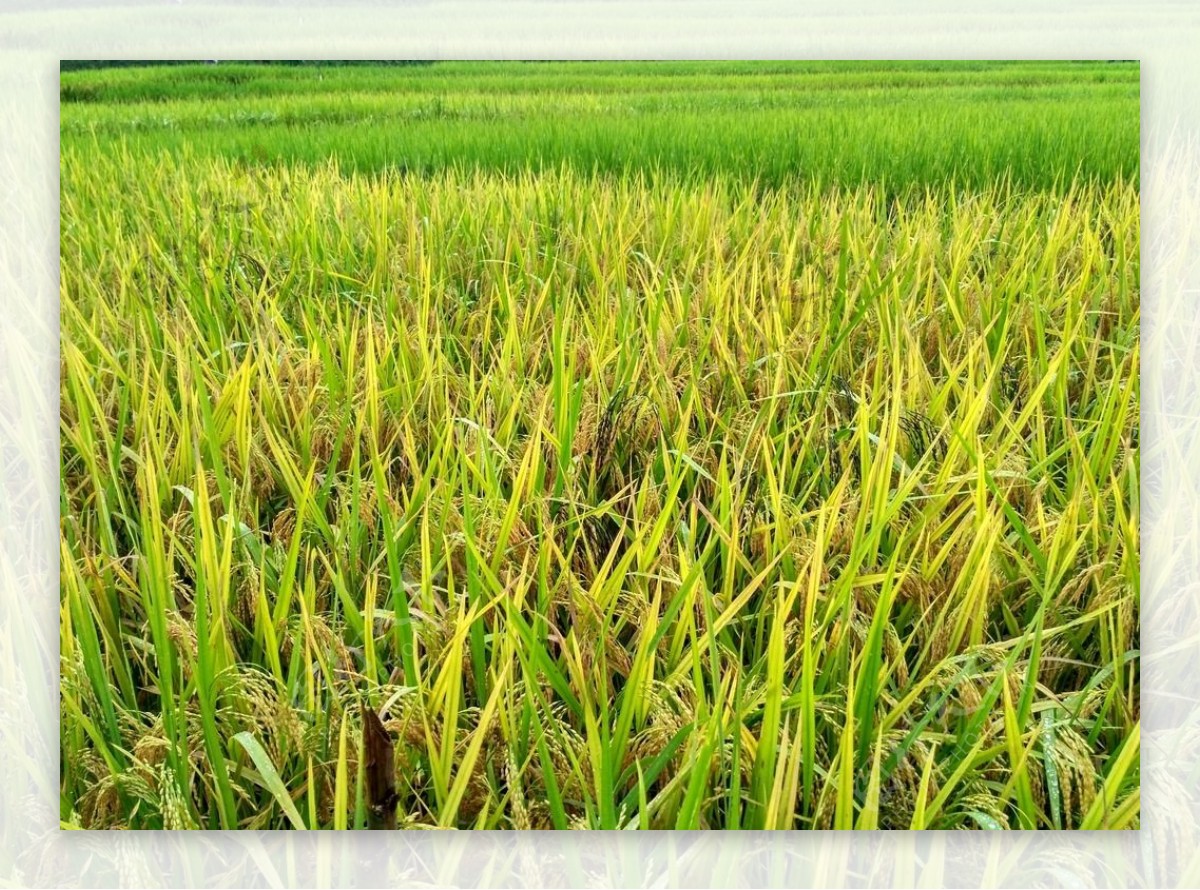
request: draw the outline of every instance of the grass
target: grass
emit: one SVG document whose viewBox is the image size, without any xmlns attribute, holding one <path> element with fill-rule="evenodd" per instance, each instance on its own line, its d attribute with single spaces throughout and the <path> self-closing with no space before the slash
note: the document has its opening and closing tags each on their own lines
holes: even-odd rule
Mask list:
<svg viewBox="0 0 1200 890">
<path fill-rule="evenodd" d="M 64 106 L 62 167 L 61 815 L 64 825 L 94 828 L 363 828 L 381 821 L 371 802 L 383 754 L 363 755 L 363 706 L 382 715 L 393 747 L 397 825 L 405 828 L 1127 828 L 1139 826 L 1138 599 L 1139 238 L 1135 92 L 1132 123 L 1082 105 L 1078 140 L 1110 149 L 1086 175 L 1050 156 L 1014 169 L 1016 128 L 980 125 L 997 109 L 943 96 L 1017 79 L 1127 78 L 1125 66 L 668 66 L 660 79 L 646 66 L 529 66 L 529 88 L 506 67 L 479 66 L 476 93 L 503 93 L 556 121 L 544 78 L 562 79 L 561 109 L 543 162 L 515 167 L 506 149 L 472 155 L 503 123 L 463 120 L 439 167 L 402 163 L 433 131 L 313 124 L 338 157 L 294 157 L 307 131 L 204 120 L 260 100 L 328 107 L 318 76 L 368 91 L 394 82 L 456 101 L 473 68 L 447 64 L 413 70 L 245 68 L 244 94 L 163 68 L 63 74 L 94 124 Z M 733 129 L 739 96 L 774 78 L 798 94 L 807 77 L 871 84 L 927 79 L 934 109 L 965 103 L 960 137 L 991 145 L 979 169 L 937 184 L 948 163 L 912 121 L 875 140 L 924 146 L 906 177 L 762 175 L 745 160 L 771 150 L 773 130 Z M 662 83 L 729 102 L 675 133 L 657 111 L 617 167 L 560 156 L 572 139 L 625 138 L 641 117 L 584 114 L 568 86 L 632 82 L 648 104 Z M 193 129 L 121 127 L 149 103 L 197 115 Z M 648 144 L 679 138 L 677 159 L 711 157 L 709 167 L 644 161 Z M 247 162 L 240 139 L 269 139 L 283 161 Z M 874 119 L 868 103 L 839 113 L 848 133 Z M 384 167 L 371 160 L 390 135 L 400 134 Z M 755 113 L 789 128 L 789 109 Z M 1040 109 L 1047 134 L 1063 123 Z"/>
<path fill-rule="evenodd" d="M 874 183 L 900 190 L 912 185 L 986 188 L 1002 177 L 1037 188 L 1065 188 L 1074 177 L 1137 180 L 1139 71 L 1137 65 L 1070 63 L 774 63 L 447 63 L 412 68 L 230 65 L 116 69 L 62 73 L 62 132 L 64 144 L 82 143 L 95 152 L 132 147 L 226 156 L 253 164 L 319 163 L 336 155 L 343 170 L 370 172 L 387 169 L 431 173 L 456 165 L 516 172 L 559 167 L 631 175 L 654 168 L 699 179 L 734 177 L 776 187 L 800 175 L 832 186 Z"/>
</svg>

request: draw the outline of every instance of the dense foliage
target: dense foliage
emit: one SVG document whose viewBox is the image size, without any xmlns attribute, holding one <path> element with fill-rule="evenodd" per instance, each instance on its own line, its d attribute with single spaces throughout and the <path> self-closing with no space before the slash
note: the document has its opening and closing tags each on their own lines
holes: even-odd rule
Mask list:
<svg viewBox="0 0 1200 890">
<path fill-rule="evenodd" d="M 365 827 L 360 704 L 381 712 L 394 744 L 400 827 L 889 828 L 1137 827 L 1139 818 L 1138 601 L 1139 248 L 1136 67 L 1089 65 L 602 64 L 503 66 L 459 64 L 406 70 L 255 68 L 134 68 L 63 76 L 62 235 L 62 820 L 83 827 Z"/>
</svg>

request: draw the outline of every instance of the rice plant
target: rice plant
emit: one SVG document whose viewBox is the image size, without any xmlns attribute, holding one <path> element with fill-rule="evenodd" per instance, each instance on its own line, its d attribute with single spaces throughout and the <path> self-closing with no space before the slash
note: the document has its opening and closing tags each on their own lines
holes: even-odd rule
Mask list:
<svg viewBox="0 0 1200 890">
<path fill-rule="evenodd" d="M 1135 100 L 1132 140 L 1097 174 L 1061 168 L 945 180 L 783 175 L 659 164 L 595 165 L 591 156 L 523 166 L 466 152 L 422 170 L 338 160 L 253 164 L 234 145 L 134 141 L 125 130 L 64 135 L 61 174 L 61 820 L 83 828 L 919 828 L 1131 828 L 1139 826 L 1139 234 Z M 132 69 L 63 76 L 73 90 L 150 76 Z M 385 77 L 369 66 L 345 77 Z"/>
</svg>

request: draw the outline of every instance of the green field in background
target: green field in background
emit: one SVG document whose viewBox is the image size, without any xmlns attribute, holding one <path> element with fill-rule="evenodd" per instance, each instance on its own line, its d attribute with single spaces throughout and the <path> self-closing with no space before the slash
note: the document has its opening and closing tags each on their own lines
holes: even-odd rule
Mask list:
<svg viewBox="0 0 1200 890">
<path fill-rule="evenodd" d="M 448 62 L 413 66 L 254 65 L 229 63 L 63 72 L 61 81 L 63 145 L 108 148 L 124 144 L 137 151 L 190 149 L 257 163 L 316 162 L 335 156 L 343 169 L 431 171 L 451 166 L 512 170 L 564 165 L 586 171 L 667 170 L 690 176 L 731 174 L 772 184 L 798 179 L 834 184 L 937 185 L 951 179 L 966 186 L 988 184 L 1002 175 L 1031 187 L 1061 187 L 1075 177 L 1091 180 L 1138 179 L 1139 69 L 1135 63 L 1073 62 L 958 63 L 720 62 Z"/>
</svg>

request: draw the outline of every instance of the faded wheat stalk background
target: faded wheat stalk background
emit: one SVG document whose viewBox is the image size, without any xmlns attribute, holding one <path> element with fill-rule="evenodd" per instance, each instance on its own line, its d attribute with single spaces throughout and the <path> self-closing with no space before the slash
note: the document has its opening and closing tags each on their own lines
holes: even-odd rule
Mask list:
<svg viewBox="0 0 1200 890">
<path fill-rule="evenodd" d="M 77 2 L 46 11 L 20 0 L 0 15 L 0 434 L 0 879 L 17 885 L 244 886 L 391 884 L 480 885 L 824 886 L 1195 885 L 1200 879 L 1200 347 L 1200 107 L 1195 104 L 1200 70 L 1189 54 L 1200 41 L 1200 14 L 1187 2 L 1071 3 L 1050 14 L 1033 2 L 990 4 L 978 14 L 946 1 L 906 4 L 905 12 L 783 3 L 546 2 L 491 6 L 436 2 L 341 7 Z M 1111 834 L 826 834 L 532 834 L 440 833 L 321 835 L 238 833 L 83 834 L 58 830 L 58 554 L 58 60 L 62 58 L 1138 58 L 1143 73 L 1142 681 L 1143 685 L 1142 831 Z"/>
</svg>

